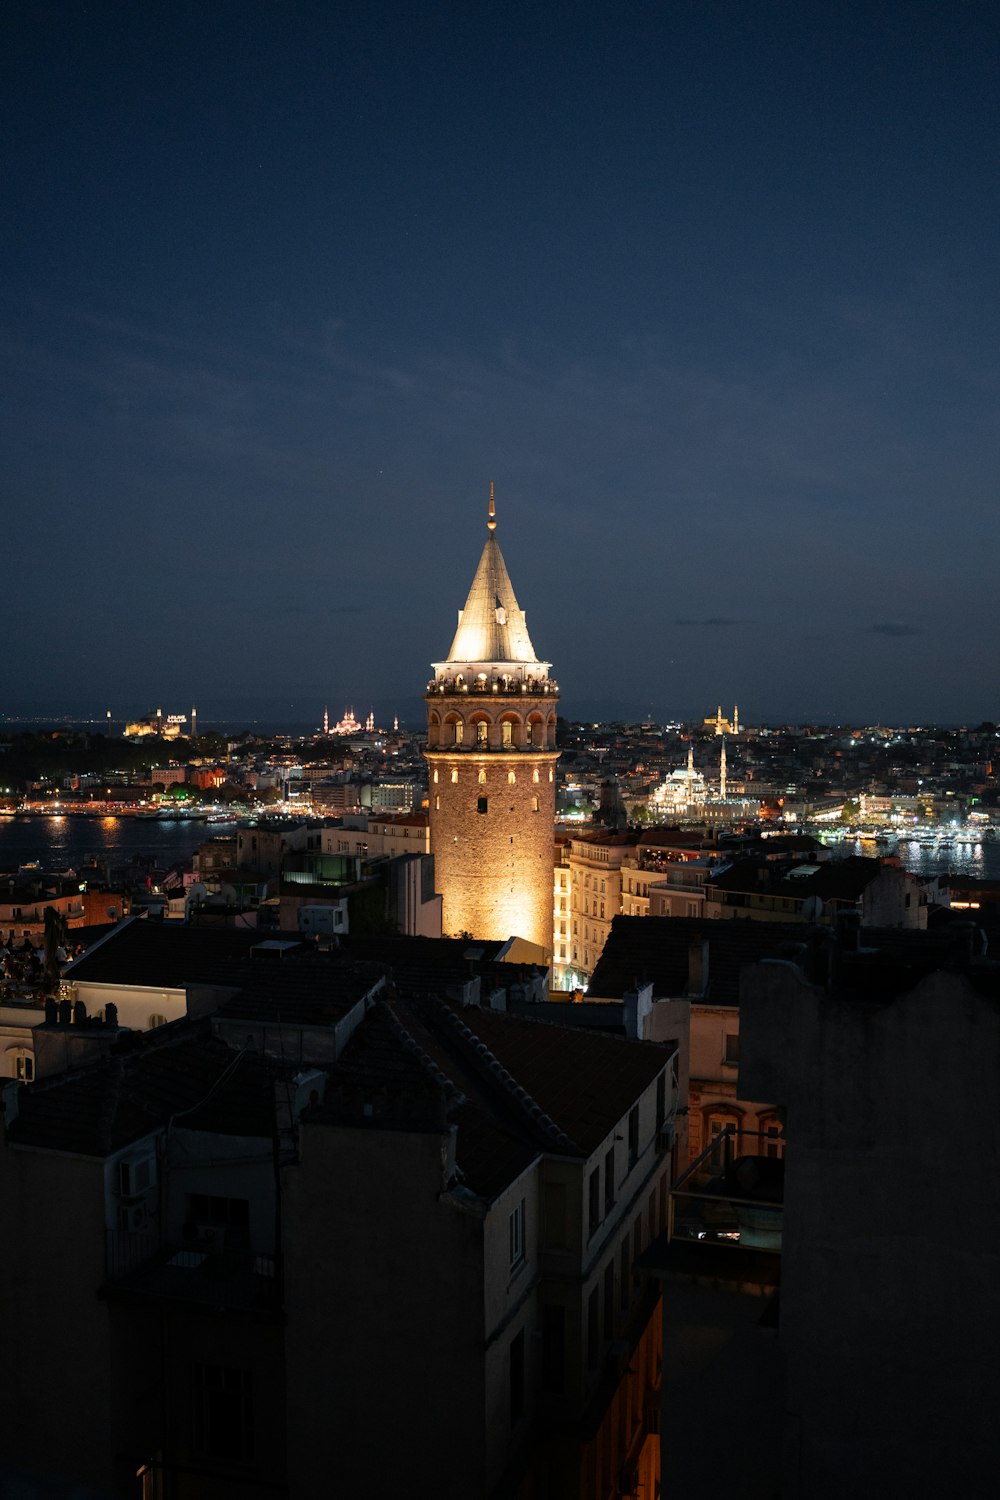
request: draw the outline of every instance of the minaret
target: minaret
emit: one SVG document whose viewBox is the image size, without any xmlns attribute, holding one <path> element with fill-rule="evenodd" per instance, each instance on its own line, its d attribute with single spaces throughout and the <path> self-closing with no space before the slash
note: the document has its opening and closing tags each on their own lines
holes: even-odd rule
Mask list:
<svg viewBox="0 0 1000 1500">
<path fill-rule="evenodd" d="M 192 704 L 191 713 L 191 738 L 195 738 L 197 735 L 197 712 L 196 707 Z"/>
<path fill-rule="evenodd" d="M 721 709 L 721 704 L 717 706 L 717 713 L 715 734 L 720 735 L 723 733 L 723 723 Z"/>
<path fill-rule="evenodd" d="M 732 731 L 735 734 L 739 734 L 740 730 L 739 723 L 738 705 L 734 705 Z"/>
<path fill-rule="evenodd" d="M 727 777 L 726 754 L 726 745 L 725 738 L 723 735 L 720 754 L 720 771 L 719 790 L 720 800 L 726 800 L 726 783 Z"/>
<path fill-rule="evenodd" d="M 427 688 L 430 837 L 437 889 L 443 897 L 443 933 L 499 940 L 517 934 L 551 953 L 552 941 L 557 684 L 549 675 L 550 664 L 537 659 L 496 538 L 495 498 L 491 483 L 485 544 L 447 660 L 434 664 L 434 676 Z"/>
<path fill-rule="evenodd" d="M 324 736 L 329 736 L 329 715 L 328 706 L 325 706 L 323 716 L 323 732 Z"/>
</svg>

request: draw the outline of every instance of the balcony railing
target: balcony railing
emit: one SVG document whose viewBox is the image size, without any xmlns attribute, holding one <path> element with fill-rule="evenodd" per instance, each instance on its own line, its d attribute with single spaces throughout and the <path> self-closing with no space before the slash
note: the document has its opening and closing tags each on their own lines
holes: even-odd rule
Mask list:
<svg viewBox="0 0 1000 1500">
<path fill-rule="evenodd" d="M 775 1138 L 761 1133 L 740 1131 L 731 1126 L 725 1128 L 677 1180 L 669 1195 L 668 1236 L 669 1241 L 698 1242 L 780 1254 L 783 1228 L 783 1158 L 769 1155 L 735 1154 L 751 1141 L 773 1149 Z"/>
</svg>

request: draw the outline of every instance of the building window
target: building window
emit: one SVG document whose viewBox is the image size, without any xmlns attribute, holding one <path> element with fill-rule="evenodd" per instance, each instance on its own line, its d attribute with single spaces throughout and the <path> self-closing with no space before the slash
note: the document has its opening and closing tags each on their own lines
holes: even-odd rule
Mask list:
<svg viewBox="0 0 1000 1500">
<path fill-rule="evenodd" d="M 481 769 L 478 774 L 478 784 L 486 784 L 487 778 L 487 774 L 485 769 Z"/>
<path fill-rule="evenodd" d="M 436 811 L 440 810 L 440 795 L 436 794 L 434 799 L 435 807 Z"/>
<path fill-rule="evenodd" d="M 195 1447 L 200 1453 L 219 1460 L 248 1461 L 254 1455 L 253 1428 L 252 1379 L 249 1371 L 199 1363 L 194 1366 L 193 1392 L 195 1405 L 194 1416 Z"/>
<path fill-rule="evenodd" d="M 509 1358 L 509 1382 L 510 1426 L 515 1427 L 523 1414 L 525 1377 L 525 1340 L 523 1327 L 515 1336 L 510 1345 Z"/>
<path fill-rule="evenodd" d="M 536 796 L 532 796 L 532 811 L 536 813 L 540 811 L 539 802 L 539 798 Z"/>
<path fill-rule="evenodd" d="M 600 1168 L 596 1168 L 589 1174 L 588 1185 L 588 1209 L 589 1231 L 592 1236 L 601 1223 L 600 1204 Z"/>
<path fill-rule="evenodd" d="M 513 770 L 508 773 L 508 784 L 516 784 L 516 774 Z"/>
<path fill-rule="evenodd" d="M 554 778 L 554 774 L 552 769 L 550 768 L 548 775 L 548 779 L 551 784 Z"/>
<path fill-rule="evenodd" d="M 464 732 L 464 725 L 462 721 L 456 721 L 454 728 L 454 744 L 460 744 L 463 742 Z"/>
<path fill-rule="evenodd" d="M 481 720 L 477 722 L 476 729 L 477 743 L 485 745 L 488 741 L 488 725 L 486 721 Z"/>
<path fill-rule="evenodd" d="M 153 1029 L 167 1024 L 167 1019 L 164 1015 L 157 1013 L 152 1013 L 148 1019 L 148 1029 Z"/>
<path fill-rule="evenodd" d="M 533 726 L 530 721 L 526 724 L 524 733 L 525 737 L 525 743 L 528 745 L 532 744 L 533 740 Z M 536 780 L 537 778 L 537 771 L 536 773 Z"/>
<path fill-rule="evenodd" d="M 725 1043 L 724 1060 L 727 1065 L 737 1065 L 739 1062 L 739 1033 L 725 1033 Z"/>
<path fill-rule="evenodd" d="M 542 1382 L 544 1390 L 554 1393 L 562 1393 L 565 1381 L 565 1308 L 558 1304 L 544 1305 L 542 1319 Z"/>
<path fill-rule="evenodd" d="M 605 1176 L 604 1199 L 605 1214 L 607 1214 L 613 1206 L 615 1201 L 615 1153 L 613 1145 L 605 1154 Z"/>
<path fill-rule="evenodd" d="M 533 769 L 532 777 L 533 783 L 538 784 L 540 779 L 539 772 L 537 768 Z"/>
<path fill-rule="evenodd" d="M 610 1341 L 614 1336 L 614 1319 L 615 1315 L 614 1302 L 614 1262 L 612 1258 L 605 1267 L 604 1276 L 604 1338 Z"/>
<path fill-rule="evenodd" d="M 14 1058 L 14 1076 L 19 1082 L 26 1083 L 32 1082 L 34 1078 L 34 1061 L 33 1054 L 25 1049 L 15 1051 Z"/>
<path fill-rule="evenodd" d="M 513 740 L 513 724 L 509 721 L 504 721 L 501 726 L 502 738 L 502 743 L 503 747 L 508 748 L 512 746 Z"/>
<path fill-rule="evenodd" d="M 628 1122 L 628 1139 L 629 1169 L 633 1168 L 639 1156 L 639 1109 L 636 1105 L 629 1113 Z"/>
<path fill-rule="evenodd" d="M 524 1262 L 526 1254 L 525 1233 L 526 1207 L 526 1201 L 523 1197 L 509 1216 L 509 1263 L 511 1271 Z"/>
<path fill-rule="evenodd" d="M 453 769 L 451 773 L 451 780 L 452 784 L 457 784 L 459 779 L 459 774 L 457 769 Z"/>
<path fill-rule="evenodd" d="M 480 796 L 477 800 L 477 810 L 479 814 L 486 814 L 488 810 L 488 798 L 485 796 Z"/>
<path fill-rule="evenodd" d="M 599 1362 L 601 1341 L 600 1336 L 600 1295 L 599 1288 L 595 1286 L 591 1292 L 588 1301 L 587 1350 L 588 1366 L 592 1369 L 596 1368 Z"/>
<path fill-rule="evenodd" d="M 436 785 L 439 780 L 439 773 L 436 768 L 433 772 L 433 781 Z"/>
</svg>

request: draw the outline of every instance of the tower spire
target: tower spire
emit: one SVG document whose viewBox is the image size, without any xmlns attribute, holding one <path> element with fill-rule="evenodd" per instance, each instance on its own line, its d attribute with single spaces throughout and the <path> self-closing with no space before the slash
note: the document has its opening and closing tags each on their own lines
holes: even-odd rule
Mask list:
<svg viewBox="0 0 1000 1500">
<path fill-rule="evenodd" d="M 488 515 L 488 529 L 491 534 L 495 532 L 496 527 L 494 489 L 494 484 L 492 480 L 490 483 Z"/>
</svg>

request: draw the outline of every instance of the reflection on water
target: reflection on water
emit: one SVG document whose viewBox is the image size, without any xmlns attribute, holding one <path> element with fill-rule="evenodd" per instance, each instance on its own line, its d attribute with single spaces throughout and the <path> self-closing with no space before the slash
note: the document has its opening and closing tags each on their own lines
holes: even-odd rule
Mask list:
<svg viewBox="0 0 1000 1500">
<path fill-rule="evenodd" d="M 902 838 L 896 844 L 892 843 L 876 845 L 868 840 L 846 841 L 833 847 L 835 851 L 853 855 L 898 854 L 903 868 L 918 876 L 929 877 L 948 874 L 955 874 L 978 878 L 1000 879 L 1000 843 L 993 840 L 982 842 L 945 842 Z"/>
<path fill-rule="evenodd" d="M 118 864 L 128 863 L 133 859 L 149 859 L 162 868 L 189 857 L 207 838 L 233 832 L 235 824 L 208 824 L 196 821 L 178 822 L 108 816 L 89 818 L 40 816 L 0 817 L 0 868 L 11 869 L 37 860 L 45 869 L 58 870 L 81 865 L 90 857 Z"/>
</svg>

